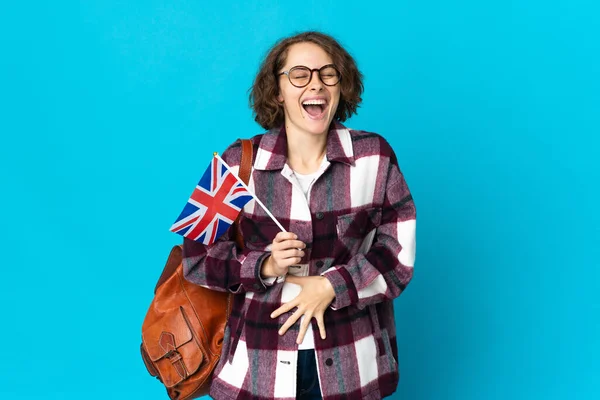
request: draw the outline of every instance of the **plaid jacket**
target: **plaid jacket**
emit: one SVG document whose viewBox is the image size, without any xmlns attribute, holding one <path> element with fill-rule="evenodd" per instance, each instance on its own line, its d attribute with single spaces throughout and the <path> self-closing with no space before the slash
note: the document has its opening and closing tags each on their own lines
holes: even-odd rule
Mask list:
<svg viewBox="0 0 600 400">
<path fill-rule="evenodd" d="M 323 275 L 332 283 L 336 296 L 324 317 L 327 339 L 320 338 L 315 320 L 312 321 L 321 391 L 325 400 L 346 399 L 379 399 L 394 392 L 399 379 L 395 323 L 392 300 L 400 294 L 412 278 L 415 253 L 415 206 L 392 149 L 382 137 L 373 133 L 351 130 L 335 122 L 330 129 L 327 140 L 326 158 L 319 176 L 310 190 L 308 202 L 286 161 L 287 141 L 284 128 L 253 137 L 255 156 L 249 186 L 286 229 L 297 234 L 307 245 L 301 267 L 293 272 L 302 275 Z M 211 289 L 235 293 L 232 312 L 225 334 L 222 359 L 216 368 L 210 395 L 216 399 L 295 399 L 298 322 L 283 336 L 278 336 L 278 330 L 293 312 L 271 319 L 270 314 L 282 304 L 294 298 L 299 291 L 299 286 L 281 281 L 267 283 L 259 277 L 260 265 L 269 254 L 270 244 L 279 230 L 258 204 L 251 200 L 241 214 L 240 225 L 246 246 L 244 250 L 237 249 L 227 233 L 210 247 L 185 239 L 184 244 L 184 269 L 187 280 Z M 227 149 L 222 157 L 235 170 L 239 168 L 242 147 L 237 141 Z"/>
</svg>

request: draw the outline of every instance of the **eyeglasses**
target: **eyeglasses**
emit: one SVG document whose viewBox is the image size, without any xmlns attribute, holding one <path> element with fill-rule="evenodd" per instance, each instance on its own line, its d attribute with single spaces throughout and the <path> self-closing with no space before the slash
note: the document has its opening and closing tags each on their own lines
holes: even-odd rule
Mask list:
<svg viewBox="0 0 600 400">
<path fill-rule="evenodd" d="M 286 71 L 279 73 L 278 76 L 282 75 L 286 75 L 293 86 L 300 88 L 307 86 L 310 82 L 312 78 L 312 73 L 316 71 L 322 83 L 328 86 L 335 86 L 341 79 L 341 74 L 333 64 L 329 64 L 317 69 L 311 69 L 305 66 L 296 66 Z"/>
</svg>

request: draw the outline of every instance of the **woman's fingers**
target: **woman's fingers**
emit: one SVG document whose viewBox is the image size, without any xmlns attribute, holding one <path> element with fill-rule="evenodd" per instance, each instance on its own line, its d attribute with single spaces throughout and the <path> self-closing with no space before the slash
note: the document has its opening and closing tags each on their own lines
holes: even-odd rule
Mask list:
<svg viewBox="0 0 600 400">
<path fill-rule="evenodd" d="M 274 266 L 273 270 L 280 275 L 284 275 L 287 274 L 287 268 L 292 265 L 300 263 L 305 254 L 303 250 L 306 246 L 302 241 L 297 240 L 297 235 L 290 232 L 279 232 L 275 237 L 272 243 L 271 250 L 271 256 Z"/>
<path fill-rule="evenodd" d="M 304 242 L 297 240 L 284 240 L 286 241 L 276 242 L 274 241 L 272 245 L 272 251 L 279 251 L 291 249 L 303 250 L 306 246 Z"/>
<path fill-rule="evenodd" d="M 300 345 L 303 341 L 305 335 L 311 320 L 311 314 L 307 312 L 308 313 L 305 313 L 301 323 L 300 326 L 299 332 L 296 343 Z"/>
<path fill-rule="evenodd" d="M 304 317 L 300 325 L 297 340 L 297 344 L 301 344 L 303 341 L 309 326 L 311 322 L 312 316 L 311 312 L 303 311 L 299 309 L 290 316 L 278 331 L 279 335 L 284 335 L 290 327 L 294 325 L 301 317 Z M 326 335 L 325 326 L 322 314 L 317 314 L 313 317 L 315 317 L 319 330 L 320 336 L 322 339 L 326 339 Z M 274 318 L 288 311 L 279 312 L 283 307 L 281 307 L 270 316 Z"/>
<path fill-rule="evenodd" d="M 322 314 L 318 314 L 316 315 L 315 316 L 315 320 L 316 319 L 320 334 L 321 339 L 326 339 L 326 334 L 324 321 L 323 316 Z"/>
<path fill-rule="evenodd" d="M 300 258 L 304 256 L 304 252 L 300 250 L 294 249 L 288 249 L 290 250 L 286 250 L 278 251 L 275 257 L 281 260 L 284 260 L 292 258 Z"/>
<path fill-rule="evenodd" d="M 290 316 L 278 331 L 279 335 L 284 335 L 291 326 L 295 324 L 298 319 L 304 314 L 301 310 L 298 310 Z"/>
<path fill-rule="evenodd" d="M 281 306 L 276 310 L 271 313 L 271 318 L 276 318 L 285 313 L 291 310 L 296 307 L 296 303 L 293 301 L 286 303 Z"/>
<path fill-rule="evenodd" d="M 305 247 L 304 243 L 298 239 L 297 235 L 291 232 L 279 232 L 273 240 L 273 245 L 280 245 L 285 243 L 288 247 L 294 247 L 301 248 Z M 291 242 L 287 244 L 286 242 Z"/>
<path fill-rule="evenodd" d="M 273 241 L 275 243 L 280 243 L 287 240 L 295 240 L 297 239 L 297 235 L 291 232 L 279 232 L 275 237 Z"/>
<path fill-rule="evenodd" d="M 270 268 L 279 276 L 286 275 L 289 267 L 295 264 L 299 264 L 306 253 L 302 250 L 307 247 L 303 242 L 297 239 L 297 235 L 291 232 L 279 232 L 275 237 L 271 245 L 271 254 L 270 259 L 273 264 L 273 268 Z"/>
<path fill-rule="evenodd" d="M 271 318 L 276 318 L 296 307 L 297 309 L 285 322 L 279 330 L 280 335 L 285 334 L 291 326 L 298 322 L 298 319 L 304 316 L 300 324 L 297 339 L 298 344 L 302 343 L 312 318 L 315 317 L 319 331 L 319 335 L 322 340 L 326 339 L 326 330 L 324 320 L 324 314 L 335 295 L 330 283 L 322 277 L 296 277 L 292 275 L 286 278 L 286 282 L 299 284 L 302 288 L 298 296 L 291 301 L 282 305 L 271 314 Z M 324 281 L 328 285 L 323 285 Z"/>
</svg>

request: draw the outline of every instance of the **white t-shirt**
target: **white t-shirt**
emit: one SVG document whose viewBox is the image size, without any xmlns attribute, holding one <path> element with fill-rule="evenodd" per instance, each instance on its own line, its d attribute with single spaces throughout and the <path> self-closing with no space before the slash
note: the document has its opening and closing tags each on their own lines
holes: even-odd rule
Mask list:
<svg viewBox="0 0 600 400">
<path fill-rule="evenodd" d="M 294 175 L 295 175 L 308 201 L 308 195 L 310 188 L 312 184 L 322 171 L 318 170 L 315 172 L 307 175 L 298 173 L 294 171 Z M 312 326 L 312 324 L 309 324 L 303 342 L 299 345 L 298 350 L 315 349 L 314 340 L 314 336 Z M 306 317 L 302 316 L 301 318 L 301 322 Z"/>
</svg>

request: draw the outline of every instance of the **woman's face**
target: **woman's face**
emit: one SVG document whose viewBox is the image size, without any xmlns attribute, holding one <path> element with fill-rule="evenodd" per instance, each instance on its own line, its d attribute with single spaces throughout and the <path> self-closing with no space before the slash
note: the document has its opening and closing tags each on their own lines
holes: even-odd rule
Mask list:
<svg viewBox="0 0 600 400">
<path fill-rule="evenodd" d="M 277 99 L 283 104 L 285 116 L 286 131 L 317 135 L 326 134 L 338 107 L 340 96 L 340 82 L 333 86 L 326 86 L 321 80 L 317 71 L 314 71 L 307 86 L 300 88 L 293 86 L 286 75 L 279 75 L 280 92 Z M 310 69 L 318 69 L 333 62 L 330 56 L 318 45 L 308 42 L 293 44 L 288 49 L 286 61 L 279 73 L 287 71 L 296 66 L 304 66 Z"/>
</svg>

